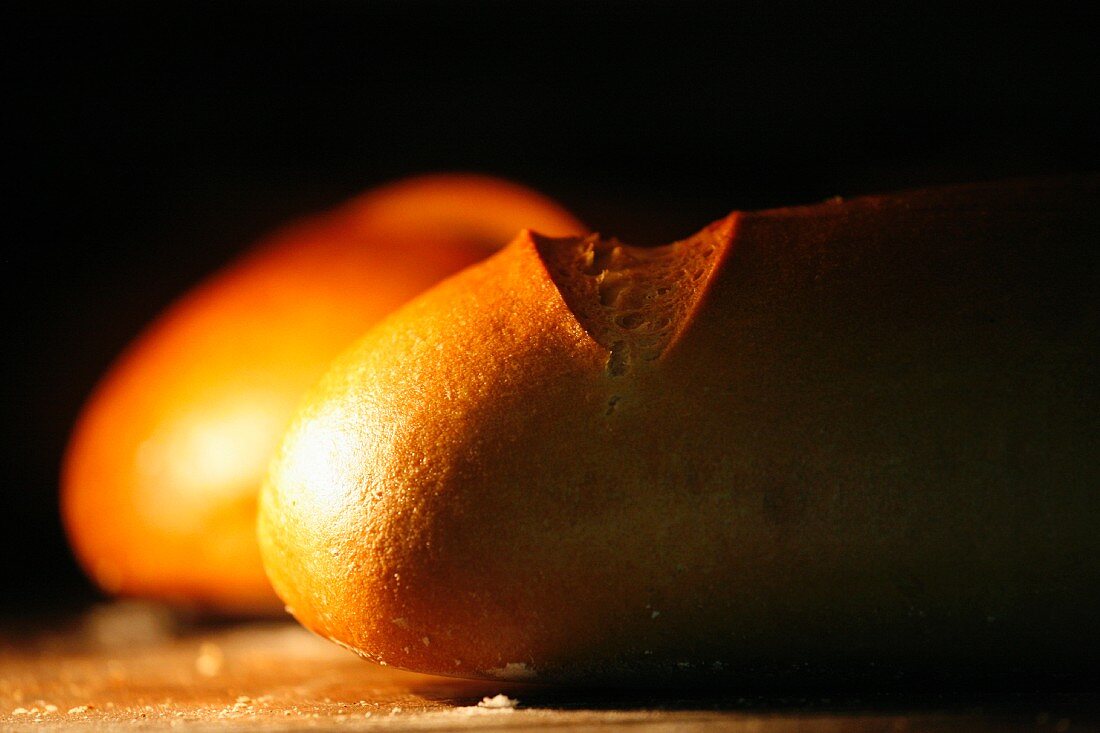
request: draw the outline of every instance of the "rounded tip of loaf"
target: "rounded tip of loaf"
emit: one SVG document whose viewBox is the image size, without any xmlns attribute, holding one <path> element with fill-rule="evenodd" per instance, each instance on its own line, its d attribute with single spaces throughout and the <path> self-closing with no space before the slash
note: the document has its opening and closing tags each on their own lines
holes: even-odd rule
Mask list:
<svg viewBox="0 0 1100 733">
<path fill-rule="evenodd" d="M 599 478 L 610 467 L 601 447 L 609 430 L 630 430 L 620 419 L 644 407 L 632 394 L 635 379 L 647 373 L 684 328 L 733 232 L 732 219 L 682 243 L 646 250 L 595 237 L 553 238 L 524 231 L 503 251 L 422 296 L 371 333 L 337 363 L 308 398 L 276 457 L 261 502 L 260 537 L 268 572 L 278 592 L 305 625 L 375 661 L 432 673 L 501 678 L 551 679 L 573 653 L 598 653 L 602 630 L 584 626 L 573 600 L 591 596 L 597 581 L 588 562 L 590 545 L 610 539 L 603 522 L 615 501 Z M 548 579 L 545 567 L 529 573 L 524 558 L 553 558 L 567 576 Z M 622 481 L 640 481 L 643 465 L 624 469 Z M 569 487 L 565 499 L 549 484 L 565 474 Z M 552 531 L 556 547 L 539 546 Z"/>
</svg>

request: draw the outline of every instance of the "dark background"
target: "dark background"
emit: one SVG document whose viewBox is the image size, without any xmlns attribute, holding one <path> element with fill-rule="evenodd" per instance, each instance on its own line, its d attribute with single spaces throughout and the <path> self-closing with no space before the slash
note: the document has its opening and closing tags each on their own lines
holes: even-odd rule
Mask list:
<svg viewBox="0 0 1100 733">
<path fill-rule="evenodd" d="M 473 170 L 511 177 L 551 194 L 597 229 L 643 245 L 679 238 L 732 209 L 762 207 L 934 183 L 1099 170 L 1100 91 L 1094 61 L 1098 24 L 1081 11 L 1036 2 L 1029 10 L 933 11 L 923 4 L 880 6 L 671 2 L 474 2 L 273 3 L 90 3 L 77 12 L 6 8 L 3 23 L 6 202 L 0 266 L 4 274 L 3 374 L 0 380 L 0 613 L 77 607 L 96 598 L 69 556 L 56 512 L 57 469 L 70 426 L 93 383 L 127 341 L 171 300 L 280 222 L 330 206 L 379 182 L 419 171 Z"/>
</svg>

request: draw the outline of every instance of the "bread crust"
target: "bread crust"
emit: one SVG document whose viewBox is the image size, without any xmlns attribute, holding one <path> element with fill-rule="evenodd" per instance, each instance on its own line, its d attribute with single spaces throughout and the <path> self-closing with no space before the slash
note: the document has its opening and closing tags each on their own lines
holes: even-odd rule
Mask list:
<svg viewBox="0 0 1100 733">
<path fill-rule="evenodd" d="M 570 309 L 547 253 L 578 245 L 523 233 L 507 249 L 442 284 L 383 323 L 340 359 L 312 394 L 281 446 L 261 499 L 260 544 L 273 585 L 302 624 L 371 660 L 417 671 L 475 677 L 591 684 L 714 680 L 895 679 L 934 676 L 1053 675 L 1096 667 L 1100 640 L 1093 618 L 1100 612 L 1100 456 L 1098 178 L 1090 177 L 961 186 L 733 215 L 709 229 L 722 232 L 707 279 L 658 357 L 617 375 L 588 313 Z"/>
</svg>

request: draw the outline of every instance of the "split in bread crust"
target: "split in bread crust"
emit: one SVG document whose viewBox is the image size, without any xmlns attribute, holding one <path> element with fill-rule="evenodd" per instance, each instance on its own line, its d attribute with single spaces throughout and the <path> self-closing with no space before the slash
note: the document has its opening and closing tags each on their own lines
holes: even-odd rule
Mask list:
<svg viewBox="0 0 1100 733">
<path fill-rule="evenodd" d="M 736 217 L 732 216 L 705 229 L 691 238 L 665 246 L 650 248 L 632 247 L 596 234 L 581 238 L 555 240 L 531 234 L 536 248 L 546 265 L 547 271 L 574 315 L 594 340 L 609 351 L 607 374 L 619 378 L 632 369 L 643 368 L 663 354 L 686 324 L 721 256 L 730 240 Z"/>
</svg>

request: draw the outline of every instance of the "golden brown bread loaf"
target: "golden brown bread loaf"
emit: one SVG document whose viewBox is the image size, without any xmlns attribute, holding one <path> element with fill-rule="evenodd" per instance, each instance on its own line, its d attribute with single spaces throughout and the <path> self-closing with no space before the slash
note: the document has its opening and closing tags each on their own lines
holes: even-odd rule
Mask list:
<svg viewBox="0 0 1100 733">
<path fill-rule="evenodd" d="M 592 683 L 694 680 L 730 675 L 746 680 L 989 674 L 1010 671 L 1041 675 L 1097 666 L 1100 604 L 1100 379 L 1100 187 L 1096 177 L 952 187 L 730 216 L 683 243 L 642 251 L 599 239 L 550 239 L 524 232 L 508 248 L 414 300 L 339 359 L 305 403 L 278 452 L 261 499 L 260 545 L 273 586 L 302 624 L 374 661 L 423 672 L 503 679 Z"/>
</svg>

